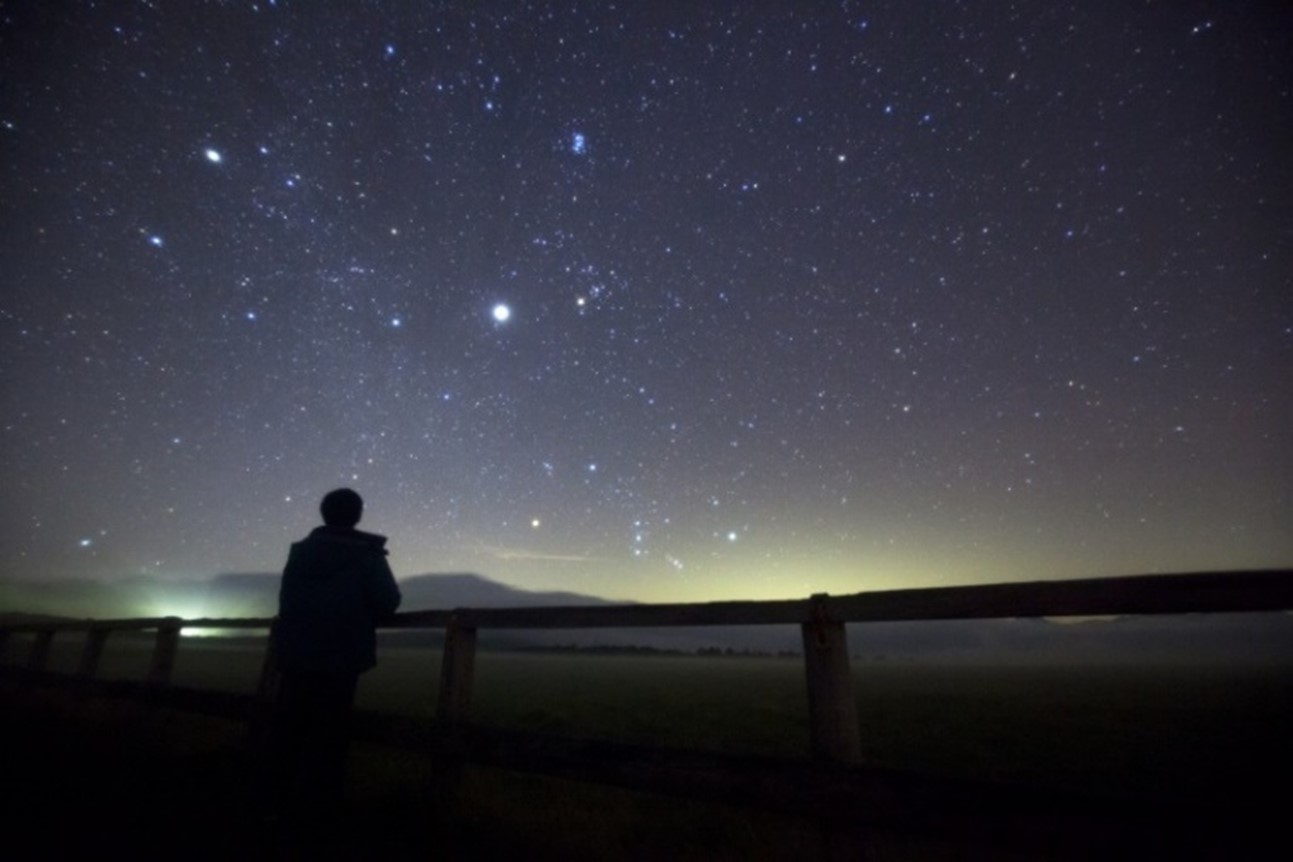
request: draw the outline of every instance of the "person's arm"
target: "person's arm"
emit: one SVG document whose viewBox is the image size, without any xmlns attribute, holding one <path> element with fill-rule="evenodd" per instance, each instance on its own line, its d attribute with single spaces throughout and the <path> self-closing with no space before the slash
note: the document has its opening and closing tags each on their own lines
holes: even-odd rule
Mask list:
<svg viewBox="0 0 1293 862">
<path fill-rule="evenodd" d="M 380 621 L 393 615 L 401 603 L 401 594 L 399 588 L 383 552 L 377 559 L 372 569 L 372 575 L 368 581 L 368 602 L 370 610 L 375 620 Z"/>
<path fill-rule="evenodd" d="M 301 551 L 297 545 L 293 544 L 289 549 L 289 554 L 280 581 L 278 599 L 278 617 L 282 617 L 285 611 L 295 611 L 296 594 L 297 590 L 296 583 L 300 576 L 299 572 Z"/>
</svg>

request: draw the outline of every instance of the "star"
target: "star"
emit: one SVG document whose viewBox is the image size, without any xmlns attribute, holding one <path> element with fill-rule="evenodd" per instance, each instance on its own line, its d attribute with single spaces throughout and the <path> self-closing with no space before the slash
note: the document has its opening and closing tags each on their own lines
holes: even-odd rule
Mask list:
<svg viewBox="0 0 1293 862">
<path fill-rule="evenodd" d="M 492 310 L 492 316 L 497 323 L 505 323 L 510 319 L 512 312 L 509 306 L 504 303 L 497 303 Z"/>
</svg>

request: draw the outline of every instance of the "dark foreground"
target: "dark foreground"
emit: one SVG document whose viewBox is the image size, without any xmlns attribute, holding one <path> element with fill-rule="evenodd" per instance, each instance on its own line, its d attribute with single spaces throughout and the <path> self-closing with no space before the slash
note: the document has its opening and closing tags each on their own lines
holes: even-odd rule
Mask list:
<svg viewBox="0 0 1293 862">
<path fill-rule="evenodd" d="M 267 821 L 253 804 L 256 767 L 243 724 L 59 688 L 29 686 L 0 680 L 0 711 L 6 728 L 0 787 L 7 800 L 3 845 L 9 857 L 67 858 L 86 851 L 139 858 L 486 859 L 506 857 L 580 859 L 1137 859 L 1293 859 L 1284 788 L 1235 787 L 1226 806 L 1198 806 L 1177 800 L 1055 801 L 988 788 L 980 798 L 913 789 L 911 807 L 899 816 L 861 817 L 853 824 L 826 824 L 796 817 L 484 768 L 469 768 L 454 799 L 437 797 L 430 760 L 420 753 L 372 744 L 356 744 L 352 759 L 352 797 L 345 815 L 305 824 Z"/>
</svg>

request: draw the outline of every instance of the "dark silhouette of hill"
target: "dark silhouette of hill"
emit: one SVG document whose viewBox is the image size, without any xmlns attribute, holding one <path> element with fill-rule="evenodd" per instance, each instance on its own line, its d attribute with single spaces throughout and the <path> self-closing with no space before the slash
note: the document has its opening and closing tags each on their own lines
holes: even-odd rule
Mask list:
<svg viewBox="0 0 1293 862">
<path fill-rule="evenodd" d="M 38 623 L 68 622 L 73 618 L 49 614 L 40 614 L 6 611 L 0 611 L 0 624 L 20 625 Z"/>
<path fill-rule="evenodd" d="M 584 594 L 561 591 L 528 591 L 509 586 L 472 573 L 446 573 L 421 575 L 400 579 L 400 586 L 403 596 L 401 610 L 438 609 L 460 607 L 525 607 L 616 604 L 607 600 Z"/>
<path fill-rule="evenodd" d="M 48 581 L 0 581 L 0 612 L 6 611 L 78 618 L 110 618 L 177 615 L 187 617 L 267 617 L 276 613 L 280 575 L 273 573 L 223 573 L 206 580 L 182 580 L 142 577 L 111 581 L 64 579 Z M 571 592 L 539 592 L 517 589 L 471 573 L 422 574 L 400 579 L 404 611 L 472 606 L 485 607 L 599 604 L 607 600 Z"/>
</svg>

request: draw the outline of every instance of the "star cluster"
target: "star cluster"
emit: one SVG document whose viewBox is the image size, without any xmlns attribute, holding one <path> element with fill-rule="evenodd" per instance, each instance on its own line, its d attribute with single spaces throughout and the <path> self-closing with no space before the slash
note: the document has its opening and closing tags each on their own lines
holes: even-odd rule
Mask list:
<svg viewBox="0 0 1293 862">
<path fill-rule="evenodd" d="M 397 574 L 468 569 L 516 585 L 648 600 L 758 598 L 935 584 L 1290 564 L 1293 559 L 1290 238 L 1290 26 L 1277 11 L 1223 4 L 603 4 L 313 4 L 274 1 L 225 5 L 19 4 L 0 13 L 0 95 L 4 522 L 0 539 L 2 578 L 173 576 L 276 570 L 327 489 L 350 484 L 369 500 L 365 526 L 389 535 Z"/>
</svg>

